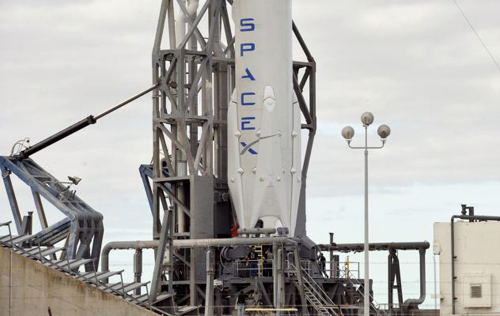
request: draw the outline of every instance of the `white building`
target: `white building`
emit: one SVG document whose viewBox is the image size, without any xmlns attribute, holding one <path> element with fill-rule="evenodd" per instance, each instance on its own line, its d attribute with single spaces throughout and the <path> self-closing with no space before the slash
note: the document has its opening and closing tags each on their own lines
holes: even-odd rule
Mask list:
<svg viewBox="0 0 500 316">
<path fill-rule="evenodd" d="M 451 223 L 434 223 L 434 254 L 440 255 L 440 271 L 441 315 L 500 315 L 500 222 L 496 221 L 482 222 L 472 222 L 456 219 L 453 226 L 454 236 L 452 245 L 452 236 Z M 452 295 L 454 285 L 455 296 L 454 313 Z M 452 263 L 452 246 L 454 250 L 454 267 Z M 452 269 L 454 269 L 454 281 L 452 277 Z"/>
</svg>

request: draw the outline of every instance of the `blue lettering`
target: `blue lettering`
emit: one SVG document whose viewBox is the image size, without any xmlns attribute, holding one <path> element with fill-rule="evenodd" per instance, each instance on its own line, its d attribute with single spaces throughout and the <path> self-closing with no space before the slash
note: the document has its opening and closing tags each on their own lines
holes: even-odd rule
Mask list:
<svg viewBox="0 0 500 316">
<path fill-rule="evenodd" d="M 246 18 L 240 20 L 240 26 L 243 27 L 239 30 L 242 32 L 250 32 L 255 30 L 254 18 Z"/>
<path fill-rule="evenodd" d="M 255 150 L 250 147 L 248 150 L 249 153 L 253 155 L 257 155 L 258 154 Z M 243 147 L 244 149 L 247 145 L 247 143 L 246 142 L 240 142 L 240 143 Z"/>
<path fill-rule="evenodd" d="M 255 127 L 251 126 L 247 126 L 252 123 L 253 120 L 255 120 L 255 117 L 242 117 L 241 120 L 241 130 L 255 130 Z"/>
<path fill-rule="evenodd" d="M 253 102 L 250 102 L 246 101 L 246 97 L 249 96 L 255 96 L 255 93 L 251 92 L 245 92 L 241 94 L 241 105 L 244 106 L 253 106 L 257 103 Z"/>
<path fill-rule="evenodd" d="M 240 46 L 240 56 L 244 56 L 245 51 L 246 52 L 255 51 L 255 44 L 253 43 L 242 43 Z"/>
<path fill-rule="evenodd" d="M 246 79 L 247 78 L 251 80 L 251 81 L 255 81 L 255 78 L 254 77 L 248 68 L 246 68 L 246 75 L 242 76 L 242 79 Z"/>
</svg>

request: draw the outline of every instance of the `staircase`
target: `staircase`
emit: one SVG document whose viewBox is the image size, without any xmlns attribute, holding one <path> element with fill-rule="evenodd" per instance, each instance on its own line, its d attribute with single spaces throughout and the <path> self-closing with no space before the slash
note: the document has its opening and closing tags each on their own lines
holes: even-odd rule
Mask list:
<svg viewBox="0 0 500 316">
<path fill-rule="evenodd" d="M 310 305 L 318 313 L 315 315 L 324 316 L 338 316 L 336 309 L 338 308 L 319 284 L 309 275 L 305 269 L 301 267 L 302 280 L 303 280 L 305 298 Z M 300 288 L 298 279 L 298 275 L 297 270 L 294 265 L 291 265 L 292 269 L 290 272 L 296 275 L 294 282 Z"/>
<path fill-rule="evenodd" d="M 370 307 L 371 309 L 370 314 L 373 314 L 377 316 L 388 316 L 389 314 L 381 308 L 380 304 L 377 303 L 372 296 L 369 297 L 371 298 Z M 364 295 L 363 291 L 358 291 L 359 296 L 364 300 Z M 349 282 L 354 286 L 356 286 L 356 284 L 351 280 L 353 279 L 348 278 Z"/>
<path fill-rule="evenodd" d="M 65 249 L 61 247 L 30 246 L 30 241 L 35 237 L 32 235 L 27 235 L 13 236 L 10 227 L 11 221 L 4 223 L 0 223 L 0 227 L 7 227 L 9 232 L 7 235 L 0 237 L 0 246 L 9 248 L 14 252 L 20 255 L 39 262 L 44 265 L 64 273 L 72 277 L 92 285 L 106 292 L 119 297 L 134 304 L 144 307 L 161 315 L 172 316 L 172 315 L 153 306 L 155 304 L 173 297 L 173 294 L 160 294 L 152 305 L 149 304 L 148 283 L 124 283 L 122 275 L 123 271 L 97 272 L 94 266 L 94 271 L 88 272 L 80 272 L 79 268 L 85 265 L 94 265 L 94 259 L 69 259 L 57 260 L 57 254 L 59 254 Z M 145 288 L 145 294 L 134 295 L 134 290 Z M 108 283 L 108 279 L 112 277 L 119 277 L 120 282 Z"/>
</svg>

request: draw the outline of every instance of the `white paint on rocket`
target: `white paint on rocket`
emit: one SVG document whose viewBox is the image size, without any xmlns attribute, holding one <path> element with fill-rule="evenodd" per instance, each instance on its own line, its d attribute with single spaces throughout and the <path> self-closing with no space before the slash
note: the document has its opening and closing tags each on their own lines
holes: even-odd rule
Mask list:
<svg viewBox="0 0 500 316">
<path fill-rule="evenodd" d="M 300 110 L 293 91 L 292 52 L 292 0 L 236 0 L 233 6 L 233 18 L 236 28 L 235 50 L 236 54 L 236 83 L 228 113 L 228 169 L 229 187 L 239 223 L 241 228 L 254 228 L 258 220 L 262 220 L 265 228 L 288 227 L 293 236 L 295 228 L 300 191 L 301 168 L 300 137 L 301 119 Z"/>
</svg>

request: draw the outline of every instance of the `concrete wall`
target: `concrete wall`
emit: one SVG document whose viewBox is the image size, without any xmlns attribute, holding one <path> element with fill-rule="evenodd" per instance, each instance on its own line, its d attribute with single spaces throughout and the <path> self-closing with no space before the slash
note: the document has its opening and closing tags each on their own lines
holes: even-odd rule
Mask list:
<svg viewBox="0 0 500 316">
<path fill-rule="evenodd" d="M 500 222 L 473 222 L 457 221 L 455 225 L 455 280 L 456 299 L 455 304 L 456 310 L 455 315 L 500 315 Z M 440 271 L 441 315 L 452 315 L 451 278 L 451 223 L 434 223 L 434 253 L 440 255 Z M 480 291 L 473 295 L 472 287 L 481 287 Z"/>
<path fill-rule="evenodd" d="M 76 315 L 81 316 L 149 316 L 158 315 L 145 309 L 123 300 L 113 295 L 104 292 L 94 287 L 60 272 L 12 252 L 8 249 L 0 247 L 0 316 L 43 316 L 47 315 L 58 316 Z"/>
</svg>

